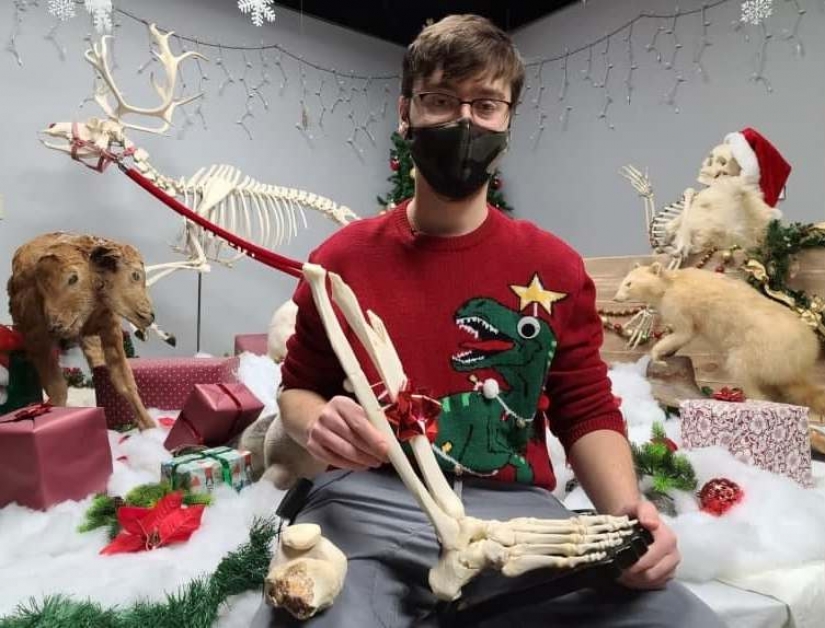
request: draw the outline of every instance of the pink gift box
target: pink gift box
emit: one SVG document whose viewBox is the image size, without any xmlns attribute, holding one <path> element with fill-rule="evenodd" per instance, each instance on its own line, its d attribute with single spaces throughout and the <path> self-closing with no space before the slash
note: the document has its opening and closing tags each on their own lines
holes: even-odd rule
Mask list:
<svg viewBox="0 0 825 628">
<path fill-rule="evenodd" d="M 164 444 L 165 448 L 171 451 L 186 445 L 203 445 L 211 447 L 223 445 L 255 421 L 265 406 L 243 383 L 237 383 L 196 385 L 188 397 Z"/>
<path fill-rule="evenodd" d="M 99 408 L 76 408 L 50 407 L 46 403 L 21 409 L 0 417 L 0 507 L 13 502 L 42 511 L 57 503 L 68 500 L 79 500 L 93 493 L 104 492 L 113 469 L 104 411 Z"/>
<path fill-rule="evenodd" d="M 237 382 L 238 358 L 232 358 L 134 358 L 128 360 L 133 373 L 140 397 L 145 407 L 166 410 L 181 410 L 194 385 L 201 384 Z M 125 399 L 116 392 L 109 378 L 107 367 L 99 367 L 93 370 L 93 376 L 97 405 L 104 408 L 107 422 L 110 429 L 120 429 L 134 424 L 135 420 L 131 407 Z"/>
<path fill-rule="evenodd" d="M 738 460 L 790 478 L 806 488 L 812 486 L 810 439 L 808 429 L 808 408 L 799 406 L 763 401 L 729 402 L 705 399 L 683 401 L 680 406 L 682 442 L 685 449 L 692 449 L 713 446 L 720 446 L 726 449 Z"/>
<path fill-rule="evenodd" d="M 267 334 L 241 334 L 234 337 L 234 354 L 239 355 L 245 352 L 249 352 L 255 355 L 259 355 L 264 356 L 268 355 L 268 339 Z"/>
</svg>

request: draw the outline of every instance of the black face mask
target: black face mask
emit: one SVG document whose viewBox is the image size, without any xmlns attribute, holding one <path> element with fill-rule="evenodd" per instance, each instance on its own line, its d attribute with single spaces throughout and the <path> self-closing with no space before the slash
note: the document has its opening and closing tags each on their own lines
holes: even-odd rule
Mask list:
<svg viewBox="0 0 825 628">
<path fill-rule="evenodd" d="M 495 170 L 495 165 L 507 149 L 509 137 L 509 131 L 492 131 L 475 125 L 467 118 L 434 127 L 410 127 L 407 136 L 413 161 L 417 169 L 437 194 L 455 200 L 465 198 L 475 192 L 486 183 Z"/>
</svg>

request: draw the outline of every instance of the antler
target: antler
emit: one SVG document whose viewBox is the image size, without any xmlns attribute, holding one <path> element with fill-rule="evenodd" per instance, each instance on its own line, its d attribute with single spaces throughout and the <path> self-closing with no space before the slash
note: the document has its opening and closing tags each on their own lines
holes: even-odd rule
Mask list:
<svg viewBox="0 0 825 628">
<path fill-rule="evenodd" d="M 173 99 L 179 64 L 189 57 L 205 59 L 199 52 L 188 51 L 178 56 L 174 55 L 170 48 L 169 39 L 174 31 L 162 34 L 153 23 L 149 28 L 151 33 L 157 44 L 158 50 L 152 50 L 153 55 L 161 62 L 165 70 L 166 80 L 161 86 L 152 75 L 152 85 L 162 100 L 159 106 L 152 108 L 139 108 L 128 104 L 116 84 L 109 65 L 108 58 L 107 40 L 111 36 L 104 36 L 98 44 L 93 44 L 92 49 L 85 52 L 85 57 L 97 71 L 104 83 L 96 89 L 95 100 L 112 120 L 116 120 L 125 128 L 161 134 L 170 127 L 174 110 L 178 106 L 187 104 L 202 96 L 202 92 L 193 96 L 179 100 Z M 164 123 L 157 127 L 149 127 L 125 123 L 122 118 L 127 113 L 160 118 Z M 116 101 L 116 107 L 107 99 L 110 92 Z"/>
</svg>

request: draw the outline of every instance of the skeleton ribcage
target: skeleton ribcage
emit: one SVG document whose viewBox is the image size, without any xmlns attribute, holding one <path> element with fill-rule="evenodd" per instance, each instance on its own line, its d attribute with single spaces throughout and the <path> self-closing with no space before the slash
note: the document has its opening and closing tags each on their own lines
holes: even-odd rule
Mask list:
<svg viewBox="0 0 825 628">
<path fill-rule="evenodd" d="M 217 225 L 249 241 L 271 250 L 278 248 L 297 236 L 299 225 L 307 227 L 306 210 L 318 211 L 339 224 L 345 224 L 358 218 L 349 208 L 336 204 L 332 200 L 301 190 L 264 184 L 244 175 L 233 166 L 213 166 L 208 169 L 202 169 L 187 181 L 181 180 L 178 185 L 184 204 Z M 241 258 L 243 253 L 228 249 L 224 240 L 186 221 L 180 233 L 176 249 L 192 254 L 190 237 L 195 237 L 208 260 L 230 264 Z"/>
<path fill-rule="evenodd" d="M 664 207 L 654 215 L 650 223 L 649 242 L 656 253 L 666 253 L 671 252 L 673 236 L 667 233 L 666 226 L 683 212 L 684 208 L 684 203 L 680 200 Z"/>
</svg>

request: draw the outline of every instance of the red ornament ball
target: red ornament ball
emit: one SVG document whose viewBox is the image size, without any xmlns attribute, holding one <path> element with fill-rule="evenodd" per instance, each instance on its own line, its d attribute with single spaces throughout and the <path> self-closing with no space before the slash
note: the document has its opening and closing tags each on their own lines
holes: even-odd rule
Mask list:
<svg viewBox="0 0 825 628">
<path fill-rule="evenodd" d="M 677 445 L 671 438 L 665 437 L 660 439 L 655 437 L 651 442 L 658 444 L 663 444 L 671 452 L 675 452 L 679 449 Z"/>
<path fill-rule="evenodd" d="M 400 166 L 400 164 L 399 160 L 395 158 L 391 158 L 389 163 L 390 165 L 390 169 L 395 172 L 399 170 Z"/>
<path fill-rule="evenodd" d="M 497 190 L 501 188 L 503 184 L 500 178 L 498 177 L 494 177 L 491 182 L 491 187 L 495 190 Z"/>
<path fill-rule="evenodd" d="M 736 504 L 742 501 L 744 493 L 740 486 L 726 478 L 715 478 L 708 481 L 701 489 L 699 493 L 700 507 L 701 510 L 715 516 L 720 516 L 726 512 Z"/>
</svg>

